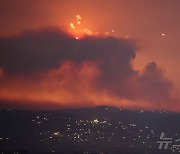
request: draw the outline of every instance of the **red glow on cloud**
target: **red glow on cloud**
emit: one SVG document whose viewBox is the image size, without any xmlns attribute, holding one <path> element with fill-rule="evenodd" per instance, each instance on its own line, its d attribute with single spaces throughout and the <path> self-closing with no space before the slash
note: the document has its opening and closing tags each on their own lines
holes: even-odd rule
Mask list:
<svg viewBox="0 0 180 154">
<path fill-rule="evenodd" d="M 67 61 L 63 62 L 59 68 L 49 70 L 48 72 L 41 72 L 38 77 L 37 82 L 28 77 L 20 76 L 8 79 L 8 81 L 4 83 L 0 83 L 1 88 L 0 91 L 0 99 L 2 100 L 18 102 L 20 103 L 25 102 L 28 104 L 28 102 L 31 102 L 31 106 L 36 105 L 43 103 L 45 107 L 46 103 L 50 103 L 66 107 L 79 107 L 90 106 L 107 105 L 111 105 L 118 106 L 116 105 L 127 107 L 131 105 L 128 100 L 118 98 L 110 95 L 105 89 L 100 91 L 96 89 L 96 85 L 95 82 L 96 78 L 101 74 L 97 67 L 97 63 L 88 61 L 84 62 L 81 64 L 76 64 L 71 61 Z"/>
<path fill-rule="evenodd" d="M 86 107 L 103 105 L 107 105 L 126 108 L 129 109 L 139 109 L 139 108 L 148 110 L 153 109 L 165 109 L 158 106 L 158 107 L 150 102 L 143 100 L 131 100 L 119 97 L 110 93 L 105 89 L 98 90 L 96 83 L 96 79 L 101 75 L 101 73 L 97 66 L 99 62 L 86 61 L 81 64 L 77 64 L 72 61 L 65 61 L 58 68 L 54 68 L 46 72 L 39 72 L 36 80 L 34 80 L 30 77 L 20 76 L 12 77 L 7 80 L 3 79 L 5 82 L 0 83 L 1 88 L 0 91 L 0 99 L 3 100 L 13 102 L 18 106 L 19 103 L 20 107 L 22 102 L 25 107 L 30 103 L 32 108 L 38 108 L 38 104 L 42 104 L 42 108 L 43 108 L 50 103 L 52 107 L 52 105 L 56 105 L 61 108 L 74 107 Z M 174 109 L 170 109 L 176 111 L 175 107 Z"/>
</svg>

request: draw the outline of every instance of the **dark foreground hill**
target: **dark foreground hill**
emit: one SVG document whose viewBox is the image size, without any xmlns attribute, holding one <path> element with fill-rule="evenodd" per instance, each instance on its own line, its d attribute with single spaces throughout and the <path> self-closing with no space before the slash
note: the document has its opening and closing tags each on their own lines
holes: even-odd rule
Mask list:
<svg viewBox="0 0 180 154">
<path fill-rule="evenodd" d="M 142 111 L 131 111 L 105 106 L 100 106 L 102 107 L 90 108 L 71 109 L 56 111 L 32 111 L 4 110 L 0 110 L 0 153 L 36 153 L 40 154 L 41 153 L 118 153 L 127 154 L 131 153 L 138 154 L 151 154 L 149 153 L 158 154 L 175 153 L 179 152 L 178 141 L 180 138 L 180 114 L 163 111 L 155 111 L 151 112 L 140 110 Z M 163 131 L 166 138 L 171 138 L 172 143 L 168 144 L 168 149 L 158 150 L 159 146 L 160 136 Z"/>
</svg>

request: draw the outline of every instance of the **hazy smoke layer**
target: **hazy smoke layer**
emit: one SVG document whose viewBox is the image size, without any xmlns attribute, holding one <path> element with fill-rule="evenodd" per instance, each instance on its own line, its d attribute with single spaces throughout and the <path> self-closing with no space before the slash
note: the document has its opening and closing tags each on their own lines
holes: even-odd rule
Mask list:
<svg viewBox="0 0 180 154">
<path fill-rule="evenodd" d="M 7 38 L 0 38 L 0 99 L 8 102 L 6 104 L 12 104 L 13 100 L 15 107 L 19 102 L 25 105 L 29 104 L 37 107 L 49 104 L 54 103 L 62 107 L 74 106 L 75 107 L 81 106 L 104 105 L 109 105 L 122 106 L 128 108 L 164 109 L 177 110 L 173 105 L 177 105 L 178 101 L 171 97 L 172 84 L 169 80 L 165 79 L 162 70 L 158 68 L 155 62 L 149 63 L 141 73 L 133 69 L 130 62 L 135 58 L 136 52 L 136 46 L 131 40 L 119 39 L 112 37 L 103 38 L 99 37 L 88 37 L 78 40 L 75 39 L 62 32 L 55 29 L 45 29 L 47 30 L 27 32 L 19 36 Z"/>
</svg>

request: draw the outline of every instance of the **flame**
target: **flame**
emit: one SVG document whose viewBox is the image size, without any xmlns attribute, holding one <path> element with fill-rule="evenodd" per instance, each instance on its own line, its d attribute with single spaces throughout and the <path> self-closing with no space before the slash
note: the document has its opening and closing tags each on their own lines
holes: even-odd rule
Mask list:
<svg viewBox="0 0 180 154">
<path fill-rule="evenodd" d="M 80 15 L 76 15 L 76 20 L 78 20 L 78 21 L 82 19 Z"/>
<path fill-rule="evenodd" d="M 78 40 L 79 39 L 85 36 L 89 36 L 94 34 L 93 33 L 90 29 L 86 28 L 84 28 L 80 25 L 82 25 L 81 19 L 82 21 L 82 17 L 80 15 L 76 15 L 76 17 L 75 22 L 70 23 L 71 34 L 75 37 L 74 38 Z"/>
<path fill-rule="evenodd" d="M 77 40 L 82 38 L 86 36 L 95 36 L 100 35 L 100 33 L 96 31 L 94 32 L 90 29 L 86 27 L 85 28 L 82 22 L 82 17 L 80 15 L 76 15 L 75 18 L 74 22 L 71 22 L 69 25 L 70 29 L 69 31 L 72 36 L 73 34 L 73 37 Z M 116 32 L 115 31 L 113 28 L 112 30 L 102 33 L 101 36 L 105 36 L 114 35 L 112 34 Z"/>
<path fill-rule="evenodd" d="M 77 21 L 77 24 L 80 25 L 82 23 L 79 21 Z"/>
<path fill-rule="evenodd" d="M 76 29 L 73 23 L 70 23 L 71 30 L 72 29 Z"/>
</svg>

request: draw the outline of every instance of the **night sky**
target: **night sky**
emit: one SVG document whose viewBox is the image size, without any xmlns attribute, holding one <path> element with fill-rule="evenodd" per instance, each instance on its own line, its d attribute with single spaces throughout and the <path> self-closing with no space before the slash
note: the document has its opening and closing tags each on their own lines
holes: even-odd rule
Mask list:
<svg viewBox="0 0 180 154">
<path fill-rule="evenodd" d="M 93 0 L 50 0 L 0 0 L 0 107 L 5 108 L 9 107 L 19 109 L 52 109 L 87 107 L 103 105 L 107 105 L 132 109 L 163 110 L 180 111 L 179 93 L 180 91 L 180 74 L 178 66 L 180 66 L 179 56 L 180 24 L 179 18 L 180 14 L 180 0 L 156 0 L 152 1 L 138 0 Z"/>
</svg>

